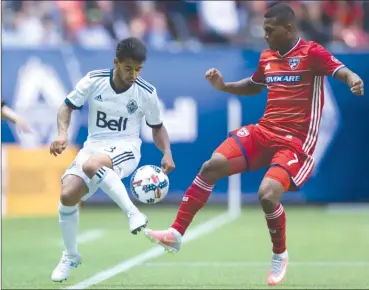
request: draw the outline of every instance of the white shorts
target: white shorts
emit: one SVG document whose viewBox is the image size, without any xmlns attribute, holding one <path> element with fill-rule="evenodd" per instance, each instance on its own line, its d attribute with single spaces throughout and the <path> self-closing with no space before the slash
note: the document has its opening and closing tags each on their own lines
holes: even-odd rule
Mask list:
<svg viewBox="0 0 369 290">
<path fill-rule="evenodd" d="M 97 153 L 102 153 L 106 154 L 111 158 L 113 165 L 113 169 L 118 175 L 122 179 L 131 175 L 138 165 L 141 157 L 139 148 L 131 143 L 122 141 L 113 141 L 109 142 L 100 142 L 87 144 L 80 150 L 71 166 L 66 170 L 61 179 L 62 181 L 68 175 L 76 175 L 83 179 L 90 191 L 82 199 L 83 202 L 90 197 L 97 191 L 98 187 L 97 185 L 92 183 L 90 178 L 83 172 L 82 167 L 84 163 L 93 155 Z"/>
</svg>

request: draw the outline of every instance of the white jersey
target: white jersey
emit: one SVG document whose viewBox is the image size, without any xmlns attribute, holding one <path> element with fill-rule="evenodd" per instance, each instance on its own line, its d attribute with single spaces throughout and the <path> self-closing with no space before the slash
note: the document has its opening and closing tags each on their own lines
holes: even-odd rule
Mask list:
<svg viewBox="0 0 369 290">
<path fill-rule="evenodd" d="M 87 143 L 91 142 L 121 140 L 134 143 L 139 146 L 141 145 L 140 132 L 140 127 L 144 116 L 147 124 L 152 127 L 161 126 L 162 122 L 157 93 L 155 87 L 148 83 L 139 76 L 135 83 L 127 90 L 123 92 L 119 92 L 115 88 L 112 80 L 113 70 L 106 69 L 88 72 L 77 84 L 75 88 L 67 97 L 65 103 L 74 109 L 81 109 L 85 102 L 89 103 L 88 122 L 88 134 Z"/>
</svg>

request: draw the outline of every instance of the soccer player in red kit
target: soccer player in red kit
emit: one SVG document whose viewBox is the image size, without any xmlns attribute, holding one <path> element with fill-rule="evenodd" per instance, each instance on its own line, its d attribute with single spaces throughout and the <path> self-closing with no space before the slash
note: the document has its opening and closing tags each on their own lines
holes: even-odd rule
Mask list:
<svg viewBox="0 0 369 290">
<path fill-rule="evenodd" d="M 168 230 L 161 231 L 145 230 L 144 232 L 147 237 L 172 252 L 176 252 L 180 249 L 182 237 L 196 214 L 206 203 L 215 183 L 220 179 L 234 174 L 269 167 L 257 193 L 264 212 L 272 243 L 272 261 L 268 276 L 268 285 L 278 285 L 284 278 L 286 273 L 288 258 L 286 246 L 286 215 L 280 199 L 285 192 L 298 190 L 308 179 L 313 170 L 314 160 L 312 156 L 316 145 L 324 101 L 324 76 L 332 76 L 347 84 L 353 93 L 360 96 L 364 94 L 363 82 L 360 77 L 351 71 L 319 44 L 299 38 L 294 11 L 287 4 L 277 4 L 266 12 L 264 22 L 265 38 L 270 48 L 262 52 L 256 72 L 250 77 L 237 82 L 224 83 L 221 73 L 216 69 L 207 70 L 206 77 L 211 85 L 217 89 L 232 94 L 242 96 L 256 95 L 266 87 L 268 91 L 267 103 L 264 115 L 256 125 L 248 125 L 231 132 L 229 137 L 217 148 L 209 160 L 204 163 L 199 173 L 184 195 L 175 221 Z"/>
</svg>

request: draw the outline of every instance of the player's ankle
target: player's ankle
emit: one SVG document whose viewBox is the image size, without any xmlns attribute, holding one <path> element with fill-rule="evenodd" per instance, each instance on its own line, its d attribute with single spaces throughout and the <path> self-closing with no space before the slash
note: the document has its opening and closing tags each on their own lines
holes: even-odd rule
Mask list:
<svg viewBox="0 0 369 290">
<path fill-rule="evenodd" d="M 273 249 L 273 254 L 276 255 L 283 257 L 283 258 L 288 256 L 288 253 L 286 248 L 282 249 Z"/>
<path fill-rule="evenodd" d="M 185 231 L 185 229 L 180 226 L 176 224 L 174 224 L 169 228 L 169 232 L 170 231 L 176 235 L 178 237 L 182 237 L 184 235 Z"/>
</svg>

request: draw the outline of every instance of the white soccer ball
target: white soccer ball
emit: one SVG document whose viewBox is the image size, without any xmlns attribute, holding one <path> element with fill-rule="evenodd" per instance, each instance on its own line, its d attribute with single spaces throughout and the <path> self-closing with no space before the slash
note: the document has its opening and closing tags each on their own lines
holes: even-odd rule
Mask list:
<svg viewBox="0 0 369 290">
<path fill-rule="evenodd" d="M 164 199 L 167 194 L 169 190 L 169 179 L 167 175 L 158 167 L 153 165 L 145 165 L 136 170 L 133 174 L 131 178 L 130 186 L 133 194 L 140 202 L 148 204 L 153 204 L 159 202 Z"/>
</svg>

